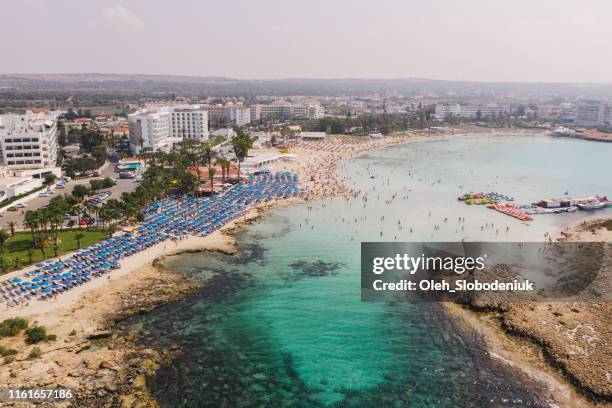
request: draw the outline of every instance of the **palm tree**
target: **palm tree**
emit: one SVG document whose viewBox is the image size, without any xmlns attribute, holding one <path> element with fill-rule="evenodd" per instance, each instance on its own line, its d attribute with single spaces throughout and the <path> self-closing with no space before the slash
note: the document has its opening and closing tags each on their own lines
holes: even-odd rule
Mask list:
<svg viewBox="0 0 612 408">
<path fill-rule="evenodd" d="M 77 249 L 81 249 L 81 240 L 86 236 L 81 232 L 77 232 L 74 237 L 77 242 Z"/>
<path fill-rule="evenodd" d="M 209 170 L 209 175 L 211 186 L 211 197 L 214 191 L 213 179 L 216 172 L 216 168 L 214 167 L 210 167 Z"/>
<path fill-rule="evenodd" d="M 28 249 L 27 253 L 28 259 L 28 263 L 31 264 L 32 264 L 33 260 L 33 256 L 34 252 L 32 249 Z"/>
<path fill-rule="evenodd" d="M 25 215 L 24 220 L 24 226 L 25 226 L 31 230 L 33 244 L 36 240 L 36 233 L 39 227 L 37 212 L 29 210 L 28 210 Z"/>
<path fill-rule="evenodd" d="M 14 237 L 15 235 L 15 231 L 16 223 L 11 221 L 11 222 L 8 223 L 8 225 L 10 229 L 11 236 Z"/>
<path fill-rule="evenodd" d="M 0 254 L 1 256 L 4 252 L 4 247 L 7 241 L 10 237 L 9 233 L 8 233 L 4 230 L 0 230 Z"/>
</svg>

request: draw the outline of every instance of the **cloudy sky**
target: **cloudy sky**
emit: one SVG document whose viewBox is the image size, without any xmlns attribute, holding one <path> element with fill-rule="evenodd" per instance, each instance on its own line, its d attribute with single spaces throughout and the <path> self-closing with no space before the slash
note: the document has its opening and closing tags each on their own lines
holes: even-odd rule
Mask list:
<svg viewBox="0 0 612 408">
<path fill-rule="evenodd" d="M 612 0 L 306 0 L 233 0 L 229 1 L 187 0 L 2 0 L 0 19 L 0 73 L 71 73 L 80 72 L 209 75 L 239 78 L 383 78 L 416 77 L 458 80 L 612 82 Z"/>
</svg>

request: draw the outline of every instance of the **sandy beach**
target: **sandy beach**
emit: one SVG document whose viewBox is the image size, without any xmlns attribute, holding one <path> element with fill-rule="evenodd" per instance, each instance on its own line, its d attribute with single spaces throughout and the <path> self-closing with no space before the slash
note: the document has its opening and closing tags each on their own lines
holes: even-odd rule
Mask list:
<svg viewBox="0 0 612 408">
<path fill-rule="evenodd" d="M 73 387 L 86 395 L 92 395 L 101 389 L 110 389 L 100 399 L 118 401 L 149 400 L 144 377 L 154 372 L 156 365 L 164 356 L 160 351 L 137 349 L 126 340 L 112 335 L 112 322 L 139 311 L 148 310 L 183 296 L 196 287 L 194 283 L 156 266 L 165 256 L 194 251 L 220 251 L 233 254 L 237 249 L 230 232 L 244 223 L 254 220 L 268 208 L 311 199 L 359 195 L 344 184 L 336 172 L 339 163 L 370 150 L 383 148 L 395 144 L 463 136 L 465 133 L 432 135 L 426 134 L 395 135 L 382 140 L 372 141 L 341 136 L 333 136 L 326 142 L 318 144 L 301 143 L 290 148 L 290 153 L 297 155 L 297 161 L 278 161 L 267 166 L 273 171 L 292 171 L 298 174 L 301 187 L 307 191 L 303 198 L 266 202 L 206 237 L 189 236 L 180 240 L 159 243 L 139 253 L 121 260 L 121 267 L 106 277 L 98 278 L 58 296 L 55 300 L 43 302 L 36 301 L 24 306 L 13 308 L 2 307 L 0 318 L 26 317 L 32 322 L 43 325 L 59 339 L 55 342 L 40 344 L 44 354 L 37 361 L 26 358 L 29 349 L 20 338 L 11 339 L 6 345 L 18 351 L 17 359 L 13 364 L 0 367 L 0 386 L 16 383 L 25 386 L 60 385 Z M 592 406 L 542 357 L 542 346 L 531 341 L 512 338 L 500 323 L 503 319 L 499 313 L 489 314 L 476 313 L 449 303 L 446 308 L 451 315 L 481 333 L 487 341 L 491 354 L 518 367 L 535 380 L 548 385 L 553 399 L 570 407 Z M 566 240 L 597 241 L 612 241 L 611 231 L 600 228 L 589 228 L 590 223 L 565 232 L 559 238 Z M 106 345 L 84 354 L 77 351 L 95 344 L 98 336 L 112 339 L 110 348 Z M 149 362 L 146 369 L 133 373 L 129 367 L 133 358 Z M 83 402 L 83 406 L 96 406 L 100 401 L 94 398 Z M 119 386 L 135 376 L 140 379 L 120 390 Z M 251 154 L 277 152 L 277 149 L 259 149 Z M 552 332 L 546 331 L 542 337 L 551 336 Z M 512 321 L 509 313 L 506 322 Z M 547 309 L 548 315 L 555 312 Z"/>
</svg>

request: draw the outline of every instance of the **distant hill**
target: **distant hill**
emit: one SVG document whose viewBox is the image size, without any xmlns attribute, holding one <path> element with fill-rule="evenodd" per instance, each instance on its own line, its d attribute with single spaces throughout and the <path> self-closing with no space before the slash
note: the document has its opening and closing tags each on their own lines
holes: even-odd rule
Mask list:
<svg viewBox="0 0 612 408">
<path fill-rule="evenodd" d="M 179 76 L 171 75 L 136 75 L 84 73 L 80 74 L 64 74 L 0 75 L 0 91 L 31 92 L 55 92 L 59 91 L 127 94 L 140 93 L 167 93 L 219 95 L 289 95 L 293 94 L 314 95 L 367 94 L 375 92 L 432 93 L 440 96 L 451 95 L 458 97 L 476 95 L 484 96 L 489 95 L 603 98 L 612 98 L 612 83 L 603 84 L 591 83 L 551 83 L 446 81 L 414 78 L 400 79 L 307 79 L 245 80 L 217 77 Z"/>
</svg>

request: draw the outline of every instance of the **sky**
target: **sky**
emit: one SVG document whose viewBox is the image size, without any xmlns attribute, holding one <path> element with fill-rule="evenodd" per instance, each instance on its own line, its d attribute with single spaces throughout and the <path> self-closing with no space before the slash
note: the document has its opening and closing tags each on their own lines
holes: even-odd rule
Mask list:
<svg viewBox="0 0 612 408">
<path fill-rule="evenodd" d="M 2 0 L 0 10 L 0 74 L 95 72 L 99 73 L 188 75 L 267 79 L 288 78 L 420 78 L 479 81 L 612 82 L 612 0 L 241 0 Z"/>
</svg>

